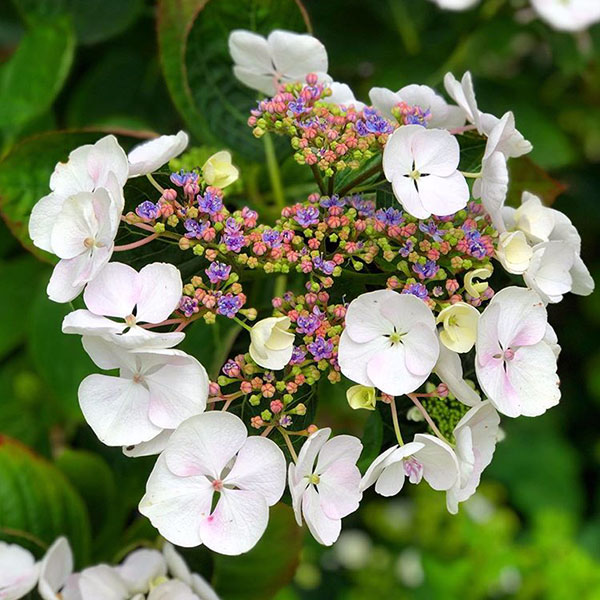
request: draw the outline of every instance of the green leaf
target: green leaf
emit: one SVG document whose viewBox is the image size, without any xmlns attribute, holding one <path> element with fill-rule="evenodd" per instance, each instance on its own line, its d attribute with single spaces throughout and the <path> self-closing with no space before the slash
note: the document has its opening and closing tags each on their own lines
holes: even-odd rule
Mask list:
<svg viewBox="0 0 600 600">
<path fill-rule="evenodd" d="M 0 525 L 0 536 L 22 544 L 31 536 L 49 547 L 59 535 L 67 535 L 78 564 L 86 562 L 89 554 L 90 538 L 90 526 L 87 512 L 82 500 L 58 468 L 20 443 L 4 436 L 0 436 Z"/>
<path fill-rule="evenodd" d="M 114 476 L 110 468 L 101 456 L 92 452 L 81 450 L 67 449 L 58 456 L 55 462 L 56 466 L 60 469 L 78 492 L 86 505 L 90 520 L 93 538 L 93 554 L 95 558 L 110 558 L 116 549 L 115 544 L 118 538 L 121 525 L 117 508 L 119 500 L 117 488 Z"/>
<path fill-rule="evenodd" d="M 48 109 L 61 89 L 70 69 L 74 54 L 75 42 L 71 27 L 67 20 L 39 22 L 26 33 L 12 57 L 0 69 L 0 96 L 3 100 L 0 104 L 0 128 L 12 130 L 35 117 L 40 115 Z M 40 69 L 39 58 L 43 56 L 44 68 Z"/>
<path fill-rule="evenodd" d="M 0 280 L 11 284 L 6 285 L 0 297 L 0 312 L 2 316 L 0 323 L 0 360 L 25 340 L 27 330 L 28 314 L 33 302 L 33 296 L 31 292 L 32 286 L 40 277 L 46 277 L 47 273 L 43 266 L 31 256 L 22 256 L 11 261 L 0 261 Z"/>
<path fill-rule="evenodd" d="M 260 160 L 264 153 L 261 142 L 253 138 L 246 124 L 249 112 L 257 97 L 255 92 L 240 84 L 234 77 L 227 44 L 230 31 L 237 29 L 246 29 L 266 34 L 275 29 L 305 31 L 309 26 L 305 12 L 299 0 L 163 0 L 159 3 L 158 30 L 162 66 L 169 90 L 180 113 L 195 136 L 204 143 L 230 147 L 252 160 Z"/>
<path fill-rule="evenodd" d="M 521 196 L 523 191 L 527 191 L 540 197 L 546 205 L 551 205 L 559 195 L 565 191 L 566 187 L 561 183 L 553 178 L 544 170 L 527 157 L 523 156 L 515 159 L 510 159 L 508 163 L 509 171 L 509 191 L 506 202 L 511 206 L 519 206 L 521 202 Z"/>
<path fill-rule="evenodd" d="M 363 473 L 379 454 L 381 450 L 383 439 L 383 424 L 381 416 L 378 410 L 371 412 L 365 424 L 363 433 L 360 438 L 363 445 L 363 449 L 358 464 L 359 468 Z"/>
<path fill-rule="evenodd" d="M 144 0 L 13 0 L 13 3 L 27 22 L 32 23 L 43 22 L 49 18 L 57 16 L 68 16 L 72 20 L 77 36 L 78 41 L 85 44 L 91 44 L 106 40 L 120 33 L 126 29 L 137 19 L 144 7 Z"/>
<path fill-rule="evenodd" d="M 267 600 L 273 597 L 278 590 L 291 581 L 296 569 L 302 544 L 303 533 L 296 523 L 291 508 L 280 503 L 270 509 L 269 525 L 264 535 L 255 547 L 249 553 L 236 557 L 215 554 L 213 586 L 223 600 Z"/>
<path fill-rule="evenodd" d="M 54 303 L 48 300 L 43 286 L 38 292 L 32 310 L 29 325 L 28 349 L 34 365 L 45 383 L 49 391 L 62 409 L 63 417 L 69 421 L 80 422 L 83 418 L 78 403 L 77 390 L 84 377 L 98 370 L 86 354 L 81 344 L 80 336 L 62 334 L 61 327 L 63 318 L 72 308 L 68 305 Z"/>
</svg>

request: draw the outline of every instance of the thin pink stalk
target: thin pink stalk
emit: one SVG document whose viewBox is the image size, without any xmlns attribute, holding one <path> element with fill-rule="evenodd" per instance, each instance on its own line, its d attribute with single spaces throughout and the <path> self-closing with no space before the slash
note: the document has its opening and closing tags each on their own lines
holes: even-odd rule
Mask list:
<svg viewBox="0 0 600 600">
<path fill-rule="evenodd" d="M 476 125 L 467 125 L 462 127 L 461 127 L 450 130 L 449 133 L 453 134 L 454 135 L 459 134 L 476 129 Z"/>
<path fill-rule="evenodd" d="M 175 324 L 179 324 L 181 323 L 183 319 L 181 318 L 172 318 L 159 323 L 153 324 L 150 323 L 141 325 L 141 327 L 147 329 L 151 329 L 163 326 L 171 325 Z"/>
<path fill-rule="evenodd" d="M 126 251 L 141 247 L 151 242 L 158 237 L 159 233 L 153 233 L 152 235 L 148 236 L 137 241 L 129 244 L 117 246 L 113 247 L 115 252 Z"/>
<path fill-rule="evenodd" d="M 448 440 L 443 436 L 430 416 L 418 399 L 415 394 L 407 394 L 412 401 L 421 413 L 437 437 L 448 444 Z"/>
<path fill-rule="evenodd" d="M 141 223 L 130 223 L 125 216 L 121 216 L 121 220 L 126 223 L 145 230 L 150 231 L 154 233 L 155 229 L 150 225 Z"/>
</svg>

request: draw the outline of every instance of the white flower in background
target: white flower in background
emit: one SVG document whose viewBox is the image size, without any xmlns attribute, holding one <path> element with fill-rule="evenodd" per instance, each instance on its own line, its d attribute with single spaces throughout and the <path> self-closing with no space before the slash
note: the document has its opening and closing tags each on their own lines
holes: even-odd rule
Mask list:
<svg viewBox="0 0 600 600">
<path fill-rule="evenodd" d="M 469 9 L 477 5 L 480 0 L 431 0 L 435 3 L 441 8 L 444 9 L 456 11 L 460 11 Z"/>
<path fill-rule="evenodd" d="M 138 145 L 131 150 L 128 155 L 129 167 L 129 178 L 135 177 L 152 173 L 180 154 L 187 148 L 189 141 L 188 135 L 184 131 L 180 131 L 175 135 L 163 135 L 157 138 L 150 140 Z"/>
<path fill-rule="evenodd" d="M 239 177 L 239 171 L 232 163 L 232 157 L 230 152 L 226 151 L 219 151 L 208 158 L 202 167 L 202 176 L 204 180 L 208 185 L 217 187 L 222 189 L 234 183 Z"/>
<path fill-rule="evenodd" d="M 523 274 L 528 268 L 533 255 L 533 251 L 522 231 L 514 231 L 501 233 L 499 237 L 495 255 L 506 271 L 513 274 Z"/>
<path fill-rule="evenodd" d="M 258 436 L 248 437 L 246 427 L 238 417 L 230 413 L 213 411 L 190 418 L 173 433 L 164 451 L 159 457 L 147 483 L 146 492 L 139 505 L 140 512 L 146 516 L 165 538 L 180 546 L 191 547 L 203 544 L 213 551 L 230 555 L 237 555 L 250 550 L 264 533 L 268 522 L 269 508 L 281 498 L 285 485 L 285 457 L 274 441 Z M 218 501 L 213 509 L 213 495 L 218 493 Z"/>
<path fill-rule="evenodd" d="M 82 192 L 90 193 L 100 188 L 117 189 L 123 187 L 127 179 L 128 165 L 126 154 L 113 135 L 108 135 L 92 145 L 84 145 L 72 151 L 66 163 L 58 163 L 50 179 L 51 193 L 39 200 L 33 208 L 29 223 L 29 234 L 35 246 L 48 252 L 56 254 L 52 246 L 52 233 L 54 225 L 62 210 L 64 204 L 67 199 Z M 122 193 L 113 198 L 119 210 L 123 208 Z"/>
<path fill-rule="evenodd" d="M 420 219 L 428 218 L 432 213 L 439 216 L 450 215 L 465 207 L 469 199 L 469 188 L 464 177 L 458 170 L 460 151 L 458 140 L 447 131 L 439 129 L 425 129 L 419 125 L 408 125 L 398 128 L 389 138 L 383 151 L 383 167 L 386 178 L 391 182 L 395 197 L 409 214 Z"/>
<path fill-rule="evenodd" d="M 479 318 L 479 311 L 474 307 L 464 302 L 458 302 L 443 309 L 438 316 L 436 322 L 442 324 L 442 329 L 440 332 L 440 341 L 449 349 L 455 352 L 462 353 L 469 352 L 475 343 L 477 331 L 477 326 Z"/>
<path fill-rule="evenodd" d="M 456 443 L 455 451 L 459 462 L 460 475 L 454 486 L 447 491 L 447 507 L 450 513 L 456 514 L 458 510 L 458 503 L 465 501 L 474 494 L 479 483 L 482 472 L 491 462 L 497 440 L 500 421 L 499 415 L 489 401 L 484 401 L 470 409 L 462 418 L 456 426 L 453 432 Z"/>
<path fill-rule="evenodd" d="M 493 272 L 493 267 L 490 263 L 483 267 L 472 270 L 466 273 L 464 277 L 464 286 L 467 293 L 473 298 L 479 298 L 483 292 L 484 292 L 488 289 L 489 285 L 486 281 L 480 281 L 483 280 L 489 279 Z"/>
<path fill-rule="evenodd" d="M 229 51 L 234 62 L 233 73 L 244 85 L 270 96 L 275 95 L 278 83 L 303 82 L 308 74 L 315 73 L 321 82 L 327 82 L 331 80 L 327 74 L 328 66 L 328 59 L 326 50 L 322 43 L 311 35 L 279 30 L 272 31 L 266 39 L 262 36 L 245 30 L 233 30 L 229 37 Z"/>
<path fill-rule="evenodd" d="M 347 84 L 338 82 L 332 82 L 329 84 L 332 94 L 325 99 L 328 102 L 347 107 L 354 107 L 356 111 L 360 111 L 364 109 L 366 105 L 356 99 L 352 90 Z"/>
<path fill-rule="evenodd" d="M 455 483 L 459 475 L 459 467 L 456 455 L 450 446 L 436 437 L 428 434 L 415 434 L 413 441 L 402 446 L 395 445 L 385 451 L 374 460 L 367 470 L 361 482 L 362 492 L 375 484 L 375 491 L 379 494 L 385 496 L 393 496 L 399 493 L 407 476 L 412 484 L 419 484 L 423 478 L 434 490 L 443 491 L 450 489 Z"/>
<path fill-rule="evenodd" d="M 431 128 L 452 129 L 463 126 L 465 122 L 465 116 L 461 107 L 448 105 L 444 98 L 436 93 L 433 89 L 425 85 L 410 84 L 395 92 L 385 88 L 375 87 L 370 90 L 369 95 L 372 104 L 384 117 L 393 121 L 395 118 L 392 113 L 392 109 L 400 103 L 404 103 L 409 107 L 419 108 L 425 113 L 430 112 L 426 122 L 426 127 Z"/>
<path fill-rule="evenodd" d="M 463 370 L 461 360 L 459 354 L 448 349 L 444 344 L 440 344 L 440 352 L 438 360 L 433 371 L 438 377 L 447 387 L 450 393 L 459 401 L 468 406 L 474 406 L 480 403 L 481 399 L 478 392 L 463 379 Z"/>
<path fill-rule="evenodd" d="M 376 404 L 376 391 L 373 387 L 361 385 L 356 385 L 349 388 L 346 393 L 347 400 L 351 408 L 356 410 L 358 409 L 375 410 Z"/>
<path fill-rule="evenodd" d="M 287 317 L 269 317 L 257 322 L 252 328 L 250 333 L 251 341 L 249 349 L 250 357 L 260 366 L 267 369 L 279 370 L 285 367 L 291 359 L 295 335 L 288 331 L 290 324 L 290 319 Z"/>
<path fill-rule="evenodd" d="M 195 358 L 181 351 L 152 349 L 129 352 L 98 337 L 83 337 L 83 346 L 94 362 L 102 369 L 119 369 L 119 376 L 96 374 L 90 375 L 83 380 L 78 391 L 79 401 L 84 417 L 101 441 L 110 446 L 128 446 L 151 440 L 163 431 L 175 429 L 185 420 L 204 411 L 208 394 L 208 377 L 204 368 Z"/>
<path fill-rule="evenodd" d="M 301 526 L 303 518 L 312 535 L 319 543 L 329 546 L 338 539 L 341 529 L 341 519 L 357 510 L 362 496 L 359 490 L 360 472 L 356 464 L 362 450 L 362 444 L 356 437 L 341 434 L 330 439 L 331 428 L 324 428 L 312 434 L 301 448 L 296 464 L 289 464 L 288 482 L 297 523 Z"/>
<path fill-rule="evenodd" d="M 38 580 L 39 566 L 36 562 L 32 554 L 27 550 L 16 544 L 10 544 L 0 541 L 0 598 L 3 600 L 17 600 L 28 594 L 35 586 Z"/>
<path fill-rule="evenodd" d="M 547 312 L 541 299 L 536 292 L 525 288 L 509 287 L 502 290 L 495 295 L 480 317 L 476 347 L 475 367 L 478 380 L 485 395 L 499 412 L 511 417 L 523 416 L 538 416 L 559 402 L 560 397 L 559 380 L 557 374 L 557 362 L 552 341 L 547 338 Z"/>
<path fill-rule="evenodd" d="M 139 323 L 157 324 L 167 319 L 178 306 L 182 293 L 182 282 L 179 270 L 173 265 L 166 263 L 153 263 L 144 267 L 138 272 L 130 266 L 121 263 L 113 262 L 106 265 L 86 288 L 83 297 L 88 310 L 80 309 L 70 313 L 63 320 L 62 329 L 63 333 L 98 336 L 128 348 L 152 347 L 163 348 L 173 347 L 182 341 L 186 335 L 182 332 L 158 333 L 142 328 Z M 121 319 L 116 321 L 108 317 Z"/>
<path fill-rule="evenodd" d="M 342 373 L 351 380 L 362 385 L 375 387 L 388 394 L 396 396 L 412 392 L 425 382 L 436 362 L 439 354 L 439 346 L 433 313 L 423 301 L 411 294 L 401 294 L 387 289 L 362 294 L 351 302 L 347 310 L 344 330 L 340 339 L 338 358 Z"/>
<path fill-rule="evenodd" d="M 552 280 L 556 281 L 557 271 L 563 270 L 562 290 L 569 284 L 571 293 L 579 295 L 588 295 L 592 293 L 595 286 L 592 278 L 580 255 L 581 251 L 581 238 L 577 230 L 568 217 L 558 210 L 544 206 L 540 198 L 525 191 L 522 196 L 521 205 L 516 209 L 509 207 L 504 207 L 502 213 L 505 225 L 508 230 L 522 232 L 533 246 L 532 253 L 536 252 L 537 256 L 532 269 L 528 275 L 529 280 L 528 285 L 536 285 L 534 280 L 538 279 L 537 285 L 545 296 L 557 296 L 566 292 L 554 293 L 547 282 L 542 281 L 545 272 Z M 563 244 L 564 251 L 568 257 L 573 255 L 572 265 L 569 270 L 570 282 L 564 275 L 564 268 L 567 258 L 562 256 L 557 266 L 551 265 L 552 257 L 555 253 L 552 249 L 549 253 L 546 246 L 538 245 L 545 242 L 559 242 Z M 540 279 L 536 277 L 542 268 Z M 545 288 L 549 293 L 543 292 Z"/>
<path fill-rule="evenodd" d="M 77 576 L 73 574 L 73 559 L 72 552 L 67 539 L 63 537 L 59 537 L 50 547 L 43 558 L 40 564 L 40 573 L 38 587 L 38 591 L 43 600 L 82 600 L 77 585 Z"/>
<path fill-rule="evenodd" d="M 459 83 L 451 73 L 447 73 L 444 78 L 444 84 L 447 92 L 450 96 L 463 110 L 468 121 L 474 125 L 480 133 L 490 137 L 493 131 L 495 132 L 494 149 L 503 153 L 507 158 L 520 156 L 532 151 L 532 146 L 515 127 L 514 118 L 511 112 L 500 128 L 496 128 L 502 120 L 488 113 L 481 112 L 478 108 L 470 72 L 466 71 Z"/>
<path fill-rule="evenodd" d="M 531 4 L 540 17 L 556 30 L 571 32 L 584 30 L 600 20 L 600 4 L 595 0 L 531 0 Z"/>
</svg>

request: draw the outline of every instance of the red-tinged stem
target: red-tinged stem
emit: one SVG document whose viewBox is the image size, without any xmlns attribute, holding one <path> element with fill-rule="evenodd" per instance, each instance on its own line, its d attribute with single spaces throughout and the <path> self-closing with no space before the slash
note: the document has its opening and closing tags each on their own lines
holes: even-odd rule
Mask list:
<svg viewBox="0 0 600 600">
<path fill-rule="evenodd" d="M 141 325 L 141 327 L 147 329 L 151 329 L 163 326 L 171 325 L 175 324 L 179 324 L 184 320 L 181 318 L 171 318 L 173 319 L 168 319 L 162 322 L 154 324 L 145 324 Z"/>
<path fill-rule="evenodd" d="M 286 430 L 281 427 L 277 427 L 278 431 L 280 432 L 283 437 L 294 462 L 297 463 L 298 458 L 290 438 Z"/>
<path fill-rule="evenodd" d="M 274 426 L 269 426 L 261 433 L 261 437 L 268 437 L 271 432 L 274 428 Z"/>
<path fill-rule="evenodd" d="M 151 242 L 158 237 L 159 233 L 153 233 L 152 235 L 148 236 L 137 241 L 132 243 L 118 246 L 115 246 L 113 250 L 116 252 L 126 251 L 141 247 Z"/>
<path fill-rule="evenodd" d="M 155 231 L 154 227 L 150 225 L 142 223 L 133 223 L 129 222 L 125 216 L 121 216 L 121 220 L 126 223 L 145 230 L 150 231 L 154 233 Z"/>
<path fill-rule="evenodd" d="M 437 437 L 443 441 L 449 443 L 447 439 L 443 436 L 430 416 L 418 399 L 415 394 L 406 394 L 412 401 L 421 413 Z"/>
</svg>

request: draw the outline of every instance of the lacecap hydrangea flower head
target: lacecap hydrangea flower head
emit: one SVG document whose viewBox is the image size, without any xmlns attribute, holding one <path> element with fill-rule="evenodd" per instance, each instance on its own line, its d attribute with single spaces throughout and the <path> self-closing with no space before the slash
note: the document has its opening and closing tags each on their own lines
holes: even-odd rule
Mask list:
<svg viewBox="0 0 600 600">
<path fill-rule="evenodd" d="M 250 551 L 267 529 L 270 507 L 281 501 L 291 503 L 297 520 L 322 544 L 334 544 L 348 515 L 357 510 L 364 494 L 397 495 L 409 483 L 443 491 L 452 514 L 473 494 L 499 440 L 501 418 L 541 415 L 560 401 L 557 336 L 548 322 L 547 304 L 558 302 L 568 293 L 589 294 L 595 286 L 581 257 L 581 238 L 569 218 L 527 191 L 518 207 L 505 203 L 511 184 L 507 165 L 533 149 L 518 129 L 512 111 L 496 117 L 479 109 L 471 73 L 443 78 L 446 94 L 419 83 L 399 81 L 394 91 L 378 87 L 359 100 L 345 83 L 331 81 L 325 47 L 311 35 L 277 30 L 265 37 L 236 29 L 229 38 L 233 75 L 262 96 L 248 111 L 248 136 L 282 136 L 292 157 L 315 181 L 308 196 L 290 196 L 275 219 L 264 220 L 254 208 L 229 201 L 231 190 L 240 188 L 235 148 L 223 149 L 193 165 L 184 153 L 177 169 L 166 166 L 186 150 L 189 140 L 184 132 L 151 140 L 126 153 L 112 135 L 73 151 L 51 176 L 49 194 L 40 200 L 29 219 L 33 244 L 59 257 L 47 290 L 51 301 L 76 303 L 63 322 L 64 333 L 78 336 L 99 371 L 82 380 L 78 398 L 85 419 L 103 444 L 120 447 L 128 457 L 157 456 L 138 508 L 170 543 L 233 555 Z M 201 598 L 213 598 L 192 574 L 169 566 L 172 547 L 167 543 L 164 554 L 132 555 L 121 566 L 87 569 L 73 579 L 66 549 L 58 545 L 41 566 L 40 590 L 52 599 L 78 585 L 82 596 L 94 580 L 154 600 L 166 584 Z M 318 393 L 317 384 L 323 378 L 343 388 L 352 409 L 373 411 L 394 432 L 369 454 L 378 458 L 364 466 L 362 440 L 314 419 L 317 403 L 339 401 Z M 209 373 L 195 356 L 193 344 L 180 349 L 190 327 L 210 330 L 218 321 L 232 334 L 216 335 L 218 355 L 227 355 L 217 373 Z M 40 569 L 28 556 L 9 546 L 3 550 L 18 567 L 7 585 L 28 590 Z M 479 148 L 479 155 L 467 165 L 461 148 Z M 48 575 L 62 551 L 62 576 Z M 136 178 L 137 195 L 130 194 L 130 178 Z M 145 177 L 144 198 L 138 192 Z"/>
</svg>

